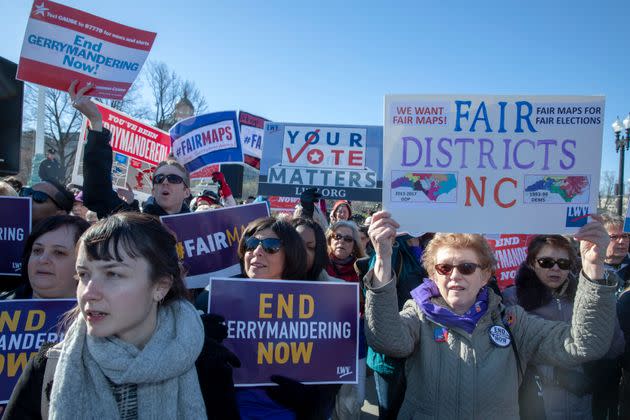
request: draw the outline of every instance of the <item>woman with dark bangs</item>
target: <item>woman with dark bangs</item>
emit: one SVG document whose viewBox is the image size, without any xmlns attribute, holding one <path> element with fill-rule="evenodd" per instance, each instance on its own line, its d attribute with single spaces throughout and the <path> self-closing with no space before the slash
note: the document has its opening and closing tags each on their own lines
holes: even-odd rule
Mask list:
<svg viewBox="0 0 630 420">
<path fill-rule="evenodd" d="M 306 252 L 307 262 L 306 266 L 307 270 L 306 279 L 313 280 L 328 281 L 330 279 L 325 269 L 329 262 L 327 250 L 326 238 L 323 230 L 320 225 L 311 219 L 303 218 L 295 218 L 290 222 L 303 240 Z"/>
<path fill-rule="evenodd" d="M 518 304 L 529 313 L 547 320 L 562 321 L 571 324 L 578 281 L 575 274 L 578 270 L 579 260 L 574 247 L 569 240 L 560 235 L 538 235 L 531 240 L 528 247 L 527 257 L 519 269 L 515 278 L 515 286 L 504 290 L 504 302 L 508 305 Z M 537 405 L 543 410 L 545 418 L 592 418 L 592 395 L 594 387 L 591 371 L 598 361 L 578 365 L 574 368 L 565 368 L 543 364 L 528 364 L 524 384 L 520 389 L 519 396 L 521 411 L 521 418 L 539 418 L 542 414 L 532 409 Z M 619 325 L 615 329 L 612 347 L 604 358 L 613 358 L 621 354 L 623 347 L 623 338 Z M 542 402 L 538 396 L 542 388 Z"/>
<path fill-rule="evenodd" d="M 176 238 L 156 218 L 138 213 L 118 213 L 93 225 L 79 238 L 76 268 L 79 281 L 77 291 L 78 306 L 73 313 L 63 342 L 49 348 L 43 348 L 37 356 L 29 361 L 13 392 L 4 419 L 35 418 L 70 419 L 89 414 L 90 418 L 152 419 L 157 418 L 237 418 L 228 351 L 206 336 L 201 318 L 187 299 L 187 290 L 183 281 L 183 271 L 176 252 Z"/>
</svg>

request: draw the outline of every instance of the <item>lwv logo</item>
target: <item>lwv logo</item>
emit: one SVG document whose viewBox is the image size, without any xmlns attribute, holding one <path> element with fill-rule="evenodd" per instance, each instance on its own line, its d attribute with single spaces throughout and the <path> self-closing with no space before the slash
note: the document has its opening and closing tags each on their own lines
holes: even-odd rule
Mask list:
<svg viewBox="0 0 630 420">
<path fill-rule="evenodd" d="M 351 366 L 337 366 L 336 370 L 339 378 L 342 378 L 351 374 L 352 374 L 352 371 Z"/>
</svg>

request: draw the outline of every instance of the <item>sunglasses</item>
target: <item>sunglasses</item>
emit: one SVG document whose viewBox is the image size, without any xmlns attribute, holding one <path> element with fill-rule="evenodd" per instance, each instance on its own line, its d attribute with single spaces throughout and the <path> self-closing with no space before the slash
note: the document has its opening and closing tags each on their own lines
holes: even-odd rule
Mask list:
<svg viewBox="0 0 630 420">
<path fill-rule="evenodd" d="M 538 264 L 541 268 L 547 269 L 551 269 L 557 264 L 559 269 L 564 270 L 569 270 L 571 266 L 570 260 L 562 258 L 555 260 L 549 257 L 543 257 L 536 260 Z"/>
<path fill-rule="evenodd" d="M 334 239 L 338 241 L 342 240 L 347 243 L 351 243 L 354 242 L 354 238 L 352 236 L 346 235 L 337 234 L 333 234 L 332 237 Z"/>
<path fill-rule="evenodd" d="M 175 174 L 159 174 L 153 177 L 153 184 L 161 184 L 166 180 L 171 184 L 179 184 L 184 183 L 184 179 L 180 176 Z"/>
<path fill-rule="evenodd" d="M 34 190 L 30 187 L 24 187 L 20 190 L 19 195 L 21 197 L 31 197 L 34 202 L 39 203 L 44 203 L 48 200 L 50 200 L 60 209 L 62 209 L 58 202 L 49 195 L 42 191 Z"/>
<path fill-rule="evenodd" d="M 278 253 L 281 249 L 282 245 L 282 241 L 277 238 L 269 238 L 261 239 L 254 237 L 250 237 L 245 240 L 245 251 L 252 251 L 256 249 L 261 244 L 263 251 L 269 254 L 273 254 Z"/>
<path fill-rule="evenodd" d="M 436 264 L 435 269 L 439 274 L 444 275 L 450 275 L 455 267 L 461 275 L 469 275 L 474 273 L 477 269 L 482 267 L 480 265 L 475 263 L 466 262 L 455 265 L 449 264 L 443 263 L 445 264 Z"/>
<path fill-rule="evenodd" d="M 630 234 L 622 234 L 618 235 L 614 234 L 613 235 L 609 235 L 610 240 L 613 241 L 623 240 L 627 240 L 630 238 Z"/>
</svg>

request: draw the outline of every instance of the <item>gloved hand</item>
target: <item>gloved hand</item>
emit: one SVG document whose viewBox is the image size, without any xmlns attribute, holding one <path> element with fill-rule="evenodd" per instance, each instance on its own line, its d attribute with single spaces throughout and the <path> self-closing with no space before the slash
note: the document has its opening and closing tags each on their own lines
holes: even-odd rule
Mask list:
<svg viewBox="0 0 630 420">
<path fill-rule="evenodd" d="M 301 193 L 300 198 L 300 203 L 303 209 L 303 216 L 307 218 L 312 218 L 314 211 L 314 203 L 318 202 L 321 199 L 322 195 L 317 192 L 317 188 L 308 188 Z"/>
<path fill-rule="evenodd" d="M 219 343 L 221 343 L 227 336 L 227 328 L 224 317 L 220 315 L 210 313 L 212 314 L 204 314 L 200 315 L 202 321 L 204 326 L 205 335 Z"/>
<path fill-rule="evenodd" d="M 279 385 L 265 388 L 266 392 L 270 398 L 279 404 L 291 410 L 295 413 L 298 420 L 317 419 L 326 419 L 331 413 L 323 413 L 329 405 L 323 399 L 330 399 L 330 392 L 322 392 L 322 386 L 312 385 L 304 385 L 298 381 L 279 375 L 271 375 L 271 381 Z M 336 386 L 333 395 L 333 399 L 339 386 Z"/>
<path fill-rule="evenodd" d="M 230 187 L 226 181 L 224 176 L 225 175 L 220 172 L 215 172 L 212 174 L 212 178 L 213 182 L 215 182 L 219 184 L 219 195 L 224 198 L 226 198 L 232 195 L 232 192 Z"/>
</svg>

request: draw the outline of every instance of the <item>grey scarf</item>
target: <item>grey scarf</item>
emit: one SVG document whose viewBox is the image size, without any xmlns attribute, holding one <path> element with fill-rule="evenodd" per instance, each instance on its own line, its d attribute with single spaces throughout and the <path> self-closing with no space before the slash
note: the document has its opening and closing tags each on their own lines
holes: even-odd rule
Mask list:
<svg viewBox="0 0 630 420">
<path fill-rule="evenodd" d="M 78 418 L 104 420 L 120 418 L 120 414 L 110 384 L 137 384 L 138 416 L 139 420 L 162 418 L 206 418 L 206 413 L 195 367 L 195 362 L 202 349 L 204 338 L 203 324 L 197 312 L 189 302 L 179 300 L 159 308 L 157 325 L 154 334 L 142 350 L 115 337 L 99 338 L 86 335 L 86 321 L 79 315 L 66 334 L 53 381 L 49 415 L 50 419 L 74 419 Z"/>
</svg>

